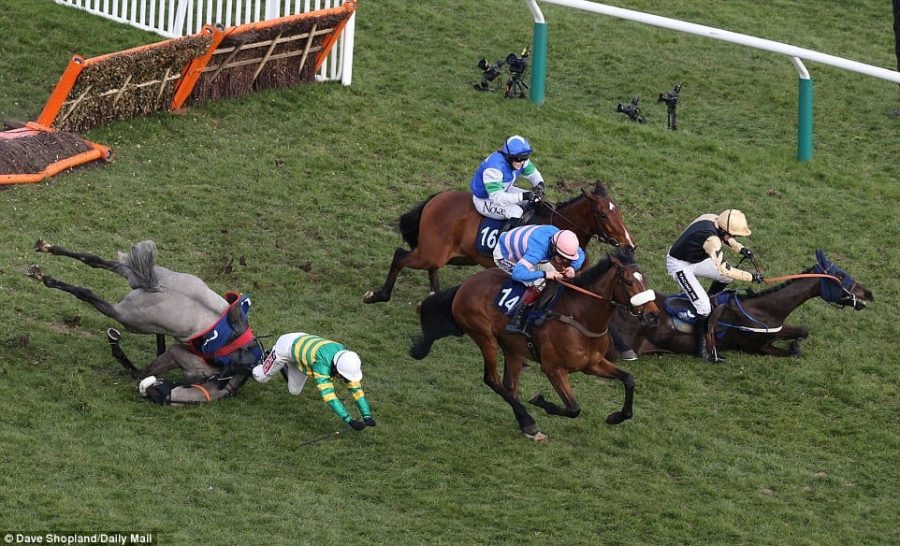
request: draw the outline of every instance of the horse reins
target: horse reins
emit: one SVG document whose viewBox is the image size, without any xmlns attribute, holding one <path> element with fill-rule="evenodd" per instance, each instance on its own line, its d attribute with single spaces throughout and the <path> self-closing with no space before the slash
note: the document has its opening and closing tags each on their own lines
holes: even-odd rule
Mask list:
<svg viewBox="0 0 900 546">
<path fill-rule="evenodd" d="M 612 244 L 617 241 L 607 236 L 602 236 L 599 234 L 592 234 L 589 230 L 582 227 L 565 215 L 559 212 L 555 203 L 549 201 L 542 198 L 541 202 L 545 204 L 549 210 L 551 223 L 554 215 L 558 216 L 570 224 L 571 226 L 589 237 L 596 236 L 601 243 L 605 243 Z M 597 215 L 592 210 L 591 215 Z"/>
<path fill-rule="evenodd" d="M 842 282 L 837 276 L 826 274 L 808 273 L 806 274 L 797 274 L 768 278 L 764 278 L 763 281 L 768 284 L 773 284 L 789 280 L 792 280 L 802 278 L 825 278 L 830 279 L 841 285 Z"/>
</svg>

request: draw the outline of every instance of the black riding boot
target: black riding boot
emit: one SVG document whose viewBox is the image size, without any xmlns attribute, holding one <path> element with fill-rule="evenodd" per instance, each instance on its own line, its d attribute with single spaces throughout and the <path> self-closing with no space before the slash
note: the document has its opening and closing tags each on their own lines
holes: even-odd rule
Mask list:
<svg viewBox="0 0 900 546">
<path fill-rule="evenodd" d="M 699 316 L 694 325 L 694 333 L 698 349 L 697 354 L 698 357 L 709 362 L 725 362 L 725 358 L 718 356 L 716 348 L 714 343 L 710 344 L 710 340 L 707 334 L 709 318 L 708 316 Z"/>
<path fill-rule="evenodd" d="M 622 337 L 617 328 L 613 327 L 611 323 L 609 327 L 609 333 L 612 339 L 614 346 L 620 357 L 623 361 L 634 361 L 638 359 L 636 352 L 628 345 Z"/>
<path fill-rule="evenodd" d="M 717 294 L 727 287 L 728 283 L 718 281 L 714 281 L 710 286 L 708 290 L 707 289 L 707 294 L 710 296 Z"/>
<path fill-rule="evenodd" d="M 514 313 L 510 318 L 505 328 L 505 333 L 520 334 L 526 334 L 525 328 L 527 320 L 526 320 L 528 312 L 530 306 L 521 302 L 518 303 Z"/>
<path fill-rule="evenodd" d="M 522 217 L 518 218 L 511 218 L 507 219 L 505 224 L 501 227 L 500 231 L 501 233 L 512 229 L 519 226 L 522 222 Z"/>
</svg>

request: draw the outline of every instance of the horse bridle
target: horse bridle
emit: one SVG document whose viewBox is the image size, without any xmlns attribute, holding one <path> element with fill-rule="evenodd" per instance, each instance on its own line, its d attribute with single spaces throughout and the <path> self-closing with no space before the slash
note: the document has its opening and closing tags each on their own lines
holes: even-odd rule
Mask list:
<svg viewBox="0 0 900 546">
<path fill-rule="evenodd" d="M 589 239 L 595 236 L 601 244 L 605 243 L 618 248 L 621 244 L 618 240 L 605 233 L 593 233 L 577 224 L 565 215 L 557 211 L 555 203 L 542 199 L 540 201 L 546 205 L 550 212 L 551 223 L 553 215 L 557 215 L 583 234 L 588 235 Z M 592 205 L 591 210 L 592 215 L 598 226 L 602 223 L 597 219 L 598 216 L 602 218 L 606 216 L 595 212 Z"/>
<path fill-rule="evenodd" d="M 648 289 L 636 294 L 632 295 L 627 303 L 620 303 L 611 298 L 605 297 L 557 278 L 555 282 L 583 294 L 602 301 L 608 301 L 612 306 L 626 309 L 631 315 L 637 317 L 642 314 L 634 311 L 635 309 L 651 301 L 655 300 L 655 293 L 652 289 Z M 617 272 L 618 282 L 624 283 L 624 279 L 627 269 L 633 269 L 639 273 L 636 263 L 624 266 L 615 265 Z"/>
</svg>

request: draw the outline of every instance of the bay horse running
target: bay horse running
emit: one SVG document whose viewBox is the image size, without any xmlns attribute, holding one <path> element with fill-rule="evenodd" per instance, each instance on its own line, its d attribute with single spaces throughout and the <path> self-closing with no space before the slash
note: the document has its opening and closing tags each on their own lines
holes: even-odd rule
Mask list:
<svg viewBox="0 0 900 546">
<path fill-rule="evenodd" d="M 713 297 L 715 307 L 709 321 L 711 333 L 716 335 L 717 350 L 736 350 L 748 353 L 784 357 L 801 355 L 799 343 L 809 335 L 807 327 L 786 324 L 787 317 L 803 303 L 817 296 L 838 307 L 850 306 L 856 310 L 863 310 L 868 302 L 875 301 L 872 292 L 856 281 L 846 272 L 828 260 L 822 250 L 816 250 L 816 265 L 798 274 L 765 281 L 772 282 L 787 281 L 758 293 L 750 291 L 742 295 L 729 289 Z M 674 315 L 671 296 L 657 293 L 656 303 L 661 312 L 659 323 L 652 325 L 641 324 L 625 313 L 615 313 L 612 323 L 629 346 L 639 354 L 659 352 L 696 354 L 697 349 L 692 327 Z M 609 347 L 607 358 L 615 358 L 614 348 Z"/>
<path fill-rule="evenodd" d="M 633 417 L 634 379 L 630 373 L 617 367 L 603 356 L 610 342 L 607 331 L 614 308 L 621 307 L 642 320 L 655 321 L 658 314 L 653 291 L 648 288 L 647 280 L 634 261 L 634 253 L 618 250 L 565 284 L 545 321 L 532 327 L 530 336 L 504 333 L 507 318 L 495 302 L 499 292 L 510 277 L 500 269 L 488 269 L 475 274 L 458 286 L 436 293 L 423 300 L 420 310 L 421 335 L 414 340 L 409 353 L 414 359 L 426 357 L 434 341 L 446 336 L 467 334 L 481 350 L 484 366 L 483 381 L 511 406 L 519 427 L 525 436 L 536 441 L 547 439 L 519 399 L 520 375 L 525 359 L 535 360 L 565 405 L 560 406 L 537 394 L 528 401 L 551 414 L 574 418 L 582 411 L 569 384 L 568 374 L 579 371 L 594 376 L 619 379 L 625 387 L 625 400 L 621 409 L 607 416 L 607 424 L 617 424 Z M 498 349 L 504 357 L 503 381 L 498 376 Z M 553 282 L 548 282 L 545 292 L 555 290 Z"/>
<path fill-rule="evenodd" d="M 111 328 L 107 332 L 113 355 L 135 379 L 144 380 L 176 368 L 181 369 L 187 384 L 179 386 L 167 380 L 149 380 L 141 382 L 141 392 L 155 402 L 174 405 L 215 400 L 235 394 L 248 378 L 252 367 L 263 357 L 263 349 L 246 320 L 250 305 L 250 299 L 230 292 L 227 300 L 213 291 L 200 279 L 194 275 L 172 271 L 156 264 L 157 250 L 154 241 L 144 241 L 134 244 L 128 253 L 119 253 L 116 261 L 110 261 L 91 254 L 75 252 L 38 239 L 34 251 L 73 258 L 91 267 L 108 270 L 126 278 L 132 290 L 118 303 L 109 303 L 88 289 L 71 285 L 49 276 L 37 265 L 30 266 L 25 274 L 42 282 L 45 286 L 67 292 L 90 304 L 101 313 L 119 322 L 129 331 L 140 334 L 157 334 L 158 357 L 140 371 L 133 365 L 119 346 L 120 332 Z M 163 336 L 172 336 L 178 343 L 166 349 Z"/>
<path fill-rule="evenodd" d="M 476 249 L 479 226 L 483 218 L 473 206 L 471 191 L 447 191 L 434 194 L 400 217 L 399 226 L 402 237 L 411 249 L 399 248 L 395 250 L 387 277 L 382 287 L 365 293 L 362 299 L 366 304 L 389 301 L 398 275 L 403 268 L 428 270 L 431 294 L 439 290 L 437 269 L 449 263 L 453 265 L 480 265 L 484 267 L 494 267 L 493 256 L 480 254 Z M 623 219 L 621 210 L 608 193 L 602 182 L 598 181 L 592 191 L 582 190 L 582 194 L 559 205 L 540 200 L 534 203 L 534 215 L 528 223 L 549 224 L 572 231 L 577 235 L 580 246 L 584 249 L 593 236 L 614 247 L 636 248 L 636 244 Z"/>
</svg>

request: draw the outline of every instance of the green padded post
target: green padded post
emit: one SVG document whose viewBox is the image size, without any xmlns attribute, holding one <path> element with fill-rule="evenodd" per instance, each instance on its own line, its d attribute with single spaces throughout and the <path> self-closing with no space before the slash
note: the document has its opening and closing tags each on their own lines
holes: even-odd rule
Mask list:
<svg viewBox="0 0 900 546">
<path fill-rule="evenodd" d="M 546 23 L 535 23 L 533 33 L 532 58 L 532 68 L 530 98 L 533 104 L 541 105 L 544 101 L 547 55 L 547 41 L 548 31 Z"/>
<path fill-rule="evenodd" d="M 813 83 L 812 79 L 804 79 L 800 78 L 798 88 L 798 117 L 797 158 L 801 161 L 811 161 L 813 150 L 812 140 L 813 128 Z"/>
</svg>

